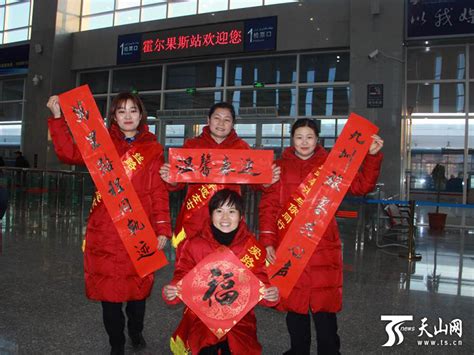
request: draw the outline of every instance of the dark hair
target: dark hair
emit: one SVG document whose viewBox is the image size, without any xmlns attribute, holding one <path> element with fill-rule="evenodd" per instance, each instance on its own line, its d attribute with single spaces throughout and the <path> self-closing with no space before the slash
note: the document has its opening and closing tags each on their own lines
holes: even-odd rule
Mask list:
<svg viewBox="0 0 474 355">
<path fill-rule="evenodd" d="M 298 119 L 293 125 L 291 131 L 291 137 L 294 137 L 295 132 L 297 128 L 304 127 L 308 127 L 312 129 L 317 137 L 319 137 L 319 133 L 320 133 L 318 124 L 315 120 L 306 118 L 301 118 L 303 119 Z"/>
<path fill-rule="evenodd" d="M 114 97 L 111 104 L 109 112 L 109 125 L 116 124 L 115 117 L 115 113 L 120 106 L 124 104 L 130 99 L 137 107 L 141 115 L 141 120 L 139 126 L 146 122 L 147 117 L 147 113 L 144 105 L 142 101 L 139 96 L 133 93 L 126 92 L 120 93 Z"/>
<path fill-rule="evenodd" d="M 215 111 L 219 108 L 224 109 L 228 109 L 232 115 L 233 123 L 235 123 L 236 119 L 235 110 L 233 105 L 227 102 L 220 102 L 211 106 L 211 107 L 208 114 L 208 118 L 210 118 Z"/>
<path fill-rule="evenodd" d="M 214 194 L 209 203 L 209 212 L 212 216 L 213 211 L 225 205 L 234 206 L 239 212 L 242 217 L 244 213 L 244 205 L 242 197 L 235 191 L 228 189 L 222 189 Z"/>
</svg>

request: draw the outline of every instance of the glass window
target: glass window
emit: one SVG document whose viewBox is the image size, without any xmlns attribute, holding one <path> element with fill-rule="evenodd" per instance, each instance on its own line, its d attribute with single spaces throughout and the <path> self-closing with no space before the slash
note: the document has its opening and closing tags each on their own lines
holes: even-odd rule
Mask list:
<svg viewBox="0 0 474 355">
<path fill-rule="evenodd" d="M 273 123 L 271 124 L 262 124 L 262 143 L 261 141 L 262 148 L 271 148 L 277 151 L 277 155 L 279 155 L 282 146 L 286 147 L 290 145 L 290 137 L 291 125 L 289 124 Z"/>
<path fill-rule="evenodd" d="M 215 12 L 220 11 L 227 10 L 228 4 L 228 0 L 200 0 L 199 2 L 199 6 L 198 13 L 202 13 Z"/>
<path fill-rule="evenodd" d="M 244 8 L 247 7 L 259 6 L 263 5 L 263 1 L 261 0 L 230 0 L 230 9 Z"/>
<path fill-rule="evenodd" d="M 177 93 L 165 93 L 165 109 L 181 109 L 208 108 L 214 104 L 222 101 L 222 91 L 212 92 L 206 92 L 198 91 L 192 95 L 183 92 Z"/>
<path fill-rule="evenodd" d="M 464 149 L 465 120 L 463 119 L 449 118 L 449 119 L 421 119 L 412 119 L 412 145 L 413 149 L 434 149 L 449 148 Z"/>
<path fill-rule="evenodd" d="M 276 107 L 279 116 L 293 116 L 296 114 L 295 99 L 296 101 L 295 89 L 259 89 L 257 90 L 235 90 L 229 91 L 229 100 L 234 106 L 237 112 L 239 112 L 240 107 Z"/>
<path fill-rule="evenodd" d="M 236 124 L 234 127 L 236 131 L 237 134 L 252 147 L 256 147 L 256 124 Z"/>
<path fill-rule="evenodd" d="M 296 56 L 286 56 L 284 57 L 270 57 L 255 59 L 243 59 L 230 61 L 229 68 L 229 86 L 253 85 L 256 81 L 267 84 L 294 83 L 296 82 Z"/>
<path fill-rule="evenodd" d="M 148 119 L 153 118 L 157 118 L 156 112 L 160 109 L 160 105 L 161 95 L 157 94 L 159 95 L 140 95 L 140 97 L 144 105 L 147 112 L 147 117 Z"/>
<path fill-rule="evenodd" d="M 92 16 L 84 17 L 82 17 L 81 26 L 81 30 L 83 31 L 109 27 L 113 26 L 113 13 L 108 13 L 110 14 Z"/>
<path fill-rule="evenodd" d="M 3 32 L 0 32 L 0 44 L 3 44 Z"/>
<path fill-rule="evenodd" d="M 0 125 L 0 145 L 15 145 L 19 146 L 21 143 L 21 124 L 11 124 L 9 125 Z"/>
<path fill-rule="evenodd" d="M 321 119 L 320 122 L 320 132 L 319 136 L 322 138 L 327 137 L 331 138 L 336 136 L 336 119 Z"/>
<path fill-rule="evenodd" d="M 140 6 L 140 0 L 116 0 L 116 9 L 124 9 L 126 8 Z"/>
<path fill-rule="evenodd" d="M 103 71 L 99 72 L 80 73 L 80 85 L 88 84 L 92 93 L 97 94 L 107 93 L 108 89 L 108 83 L 109 71 Z"/>
<path fill-rule="evenodd" d="M 224 66 L 224 62 L 204 62 L 202 63 L 180 65 L 172 65 L 167 68 L 166 88 L 170 89 L 195 88 L 200 87 L 221 87 L 223 84 Z"/>
<path fill-rule="evenodd" d="M 135 90 L 140 91 L 159 90 L 161 89 L 162 73 L 162 67 L 157 66 L 155 67 L 148 67 L 118 70 L 114 70 L 113 73 L 112 92 L 133 91 Z"/>
<path fill-rule="evenodd" d="M 339 53 L 330 53 L 322 54 L 302 55 L 300 58 L 300 83 L 332 82 L 349 81 L 349 70 L 350 62 L 349 53 L 345 52 L 341 52 Z"/>
<path fill-rule="evenodd" d="M 166 14 L 167 8 L 166 4 L 162 5 L 159 5 L 147 7 L 141 9 L 141 22 L 148 21 L 162 19 L 166 18 Z"/>
<path fill-rule="evenodd" d="M 449 83 L 443 84 L 437 84 L 426 83 L 422 84 L 407 84 L 407 103 L 408 107 L 413 107 L 413 113 L 445 113 L 464 112 L 465 99 L 464 84 Z"/>
<path fill-rule="evenodd" d="M 107 117 L 107 98 L 94 98 L 95 101 L 99 110 L 103 118 Z"/>
<path fill-rule="evenodd" d="M 166 141 L 165 143 L 166 147 L 180 147 L 184 144 L 185 126 L 186 125 L 177 125 L 167 124 L 166 127 Z"/>
<path fill-rule="evenodd" d="M 320 115 L 324 116 L 339 115 L 347 115 L 349 111 L 349 87 L 327 87 L 325 88 L 304 88 L 300 89 L 299 106 L 299 114 L 303 116 L 309 116 Z"/>
<path fill-rule="evenodd" d="M 28 36 L 29 32 L 26 28 L 25 29 L 6 31 L 4 33 L 4 42 L 5 44 L 15 42 L 28 40 Z"/>
<path fill-rule="evenodd" d="M 469 119 L 468 145 L 469 151 L 467 159 L 468 163 L 467 169 L 468 171 L 464 173 L 467 174 L 467 204 L 474 204 L 474 119 Z"/>
<path fill-rule="evenodd" d="M 134 10 L 129 10 L 119 11 L 115 12 L 115 20 L 114 25 L 121 25 L 139 22 L 140 18 L 139 19 L 140 13 L 140 9 L 132 9 Z"/>
<path fill-rule="evenodd" d="M 343 129 L 346 123 L 347 123 L 347 119 L 338 119 L 337 122 L 337 136 L 339 136 Z"/>
<path fill-rule="evenodd" d="M 407 62 L 407 76 L 408 80 L 432 80 L 455 79 L 465 79 L 466 61 L 465 51 L 464 47 L 452 47 L 434 48 L 426 47 L 430 50 L 428 52 L 425 48 L 415 49 L 411 49 L 408 51 Z"/>
<path fill-rule="evenodd" d="M 159 3 L 167 3 L 168 0 L 142 0 L 142 5 L 156 4 Z"/>
<path fill-rule="evenodd" d="M 114 0 L 83 0 L 82 15 L 86 15 L 99 13 L 103 12 L 112 11 L 114 10 Z"/>
<path fill-rule="evenodd" d="M 469 59 L 470 67 L 470 77 L 471 79 L 474 78 L 474 45 L 470 45 L 469 48 L 470 48 L 470 52 L 469 56 L 470 60 Z"/>
<path fill-rule="evenodd" d="M 469 102 L 469 111 L 470 113 L 474 113 L 474 83 L 470 83 L 470 87 Z M 473 69 L 474 71 L 474 66 Z"/>
<path fill-rule="evenodd" d="M 6 6 L 5 21 L 5 30 L 29 26 L 29 18 L 30 2 L 24 2 L 14 5 Z"/>
<path fill-rule="evenodd" d="M 21 121 L 22 119 L 22 102 L 6 103 L 1 103 L 0 101 L 0 121 Z"/>
<path fill-rule="evenodd" d="M 279 4 L 286 3 L 297 2 L 300 0 L 264 0 L 264 4 L 267 5 Z"/>
<path fill-rule="evenodd" d="M 0 10 L 0 30 L 3 30 L 4 28 L 4 21 L 5 7 L 1 7 Z"/>
<path fill-rule="evenodd" d="M 23 78 L 18 80 L 7 80 L 0 82 L 0 100 L 4 101 L 15 100 L 23 100 L 24 82 Z"/>
<path fill-rule="evenodd" d="M 193 15 L 197 13 L 197 0 L 188 0 L 184 2 L 169 2 L 168 5 L 168 18 L 177 17 L 191 15 Z"/>
</svg>

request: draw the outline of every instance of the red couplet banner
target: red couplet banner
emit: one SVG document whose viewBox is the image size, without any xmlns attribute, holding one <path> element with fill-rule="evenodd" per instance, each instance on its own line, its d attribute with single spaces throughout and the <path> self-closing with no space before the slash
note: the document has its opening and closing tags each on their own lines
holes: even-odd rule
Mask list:
<svg viewBox="0 0 474 355">
<path fill-rule="evenodd" d="M 168 264 L 163 252 L 157 249 L 157 238 L 128 175 L 133 170 L 127 161 L 131 159 L 126 153 L 123 162 L 117 152 L 88 86 L 85 85 L 59 95 L 59 103 L 79 150 L 110 216 L 133 263 L 138 275 L 143 277 Z M 133 151 L 133 157 L 135 165 L 144 164 L 146 158 L 153 155 L 145 151 L 141 153 Z"/>
<path fill-rule="evenodd" d="M 225 184 L 229 183 L 244 184 L 250 184 L 271 183 L 272 177 L 273 151 L 266 150 L 214 149 L 197 149 L 169 148 L 169 162 L 171 166 L 170 175 L 170 181 L 175 182 L 208 183 Z"/>
<path fill-rule="evenodd" d="M 222 246 L 202 260 L 181 280 L 177 284 L 180 298 L 218 338 L 222 337 L 250 311 L 263 298 L 265 286 L 227 247 Z"/>
<path fill-rule="evenodd" d="M 268 273 L 271 283 L 279 288 L 282 297 L 287 298 L 311 257 L 351 184 L 367 153 L 372 141 L 371 136 L 378 132 L 378 128 L 365 118 L 352 113 L 350 117 L 323 166 L 315 168 L 297 189 L 292 199 L 281 215 L 277 222 L 281 238 L 281 242 L 276 253 L 276 262 L 268 267 Z"/>
</svg>

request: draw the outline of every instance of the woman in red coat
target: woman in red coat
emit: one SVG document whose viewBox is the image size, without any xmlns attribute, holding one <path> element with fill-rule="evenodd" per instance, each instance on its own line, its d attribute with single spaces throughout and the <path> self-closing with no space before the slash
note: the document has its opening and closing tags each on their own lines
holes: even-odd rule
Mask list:
<svg viewBox="0 0 474 355">
<path fill-rule="evenodd" d="M 340 344 L 337 329 L 336 312 L 340 312 L 342 305 L 342 263 L 341 244 L 336 220 L 333 218 L 316 249 L 289 296 L 281 302 L 282 308 L 288 311 L 286 320 L 291 342 L 291 349 L 284 354 L 310 354 L 311 335 L 310 314 L 311 312 L 316 329 L 318 354 L 339 354 Z M 318 142 L 319 129 L 312 119 L 299 119 L 294 123 L 291 133 L 293 146 L 286 149 L 277 163 L 281 168 L 281 177 L 279 182 L 267 189 L 262 196 L 259 213 L 260 227 L 260 243 L 267 248 L 267 260 L 273 264 L 275 260 L 275 251 L 279 244 L 276 222 L 280 212 L 298 186 L 314 168 L 323 165 L 328 154 Z M 350 187 L 350 193 L 363 196 L 374 189 L 380 170 L 382 156 L 380 152 L 384 142 L 375 134 L 368 154 Z"/>
<path fill-rule="evenodd" d="M 250 146 L 242 139 L 237 134 L 234 129 L 234 125 L 236 120 L 234 106 L 225 102 L 220 102 L 212 106 L 209 111 L 208 118 L 208 125 L 204 127 L 203 132 L 197 137 L 187 140 L 184 144 L 183 148 L 210 149 L 250 149 Z M 198 234 L 202 228 L 204 223 L 209 217 L 207 202 L 199 206 L 194 206 L 191 210 L 187 210 L 189 206 L 194 205 L 193 196 L 195 195 L 202 196 L 201 192 L 204 188 L 208 191 L 207 184 L 187 184 L 188 188 L 186 196 L 177 219 L 173 241 L 173 245 L 177 247 L 181 241 L 187 238 L 191 238 Z M 170 164 L 164 164 L 160 171 L 161 176 L 164 181 L 169 182 L 168 187 L 170 191 L 175 191 L 183 189 L 187 185 L 184 183 L 169 183 Z M 241 193 L 240 185 L 234 184 L 220 184 L 219 189 L 226 188 Z M 279 168 L 274 165 L 272 183 L 278 181 L 280 172 Z M 177 260 L 179 256 L 179 248 L 177 254 Z"/>
<path fill-rule="evenodd" d="M 170 284 L 163 288 L 163 297 L 168 304 L 176 304 L 180 301 L 177 297 L 178 288 L 174 285 L 180 280 L 203 259 L 214 251 L 221 245 L 227 245 L 236 256 L 241 255 L 249 240 L 255 238 L 248 230 L 243 218 L 243 200 L 237 192 L 227 189 L 222 189 L 211 198 L 208 211 L 211 217 L 204 226 L 200 234 L 185 241 L 181 252 L 181 256 L 175 268 L 173 279 Z M 248 313 L 222 338 L 218 339 L 207 327 L 190 309 L 186 309 L 184 315 L 187 319 L 185 346 L 194 354 L 206 355 L 217 354 L 223 355 L 228 354 L 261 354 L 262 349 L 257 339 L 255 315 L 253 309 Z M 267 287 L 261 305 L 272 306 L 278 302 L 279 296 L 277 287 Z M 262 263 L 252 268 L 252 272 L 263 282 L 268 286 L 269 282 Z"/>
<path fill-rule="evenodd" d="M 150 295 L 154 278 L 153 273 L 141 279 L 136 271 L 103 202 L 95 199 L 89 217 L 85 239 L 84 262 L 86 294 L 89 299 L 102 302 L 104 326 L 108 334 L 113 354 L 123 354 L 125 341 L 124 330 L 125 320 L 122 310 L 122 303 L 127 301 L 126 312 L 128 319 L 128 333 L 135 349 L 145 348 L 146 343 L 142 335 L 146 298 Z M 159 170 L 163 162 L 163 150 L 153 134 L 148 131 L 145 108 L 139 97 L 133 94 L 123 93 L 116 96 L 111 104 L 109 132 L 118 154 L 122 156 L 131 149 L 140 153 L 140 146 L 152 144 L 152 160 L 142 168 L 137 167 L 131 179 L 134 188 L 151 223 L 158 238 L 157 243 L 159 249 L 163 249 L 167 240 L 171 234 L 168 193 L 164 184 L 159 175 Z M 70 164 L 84 164 L 82 157 L 72 137 L 59 106 L 58 96 L 51 96 L 47 104 L 53 115 L 48 121 L 49 129 L 56 153 L 61 161 Z"/>
</svg>

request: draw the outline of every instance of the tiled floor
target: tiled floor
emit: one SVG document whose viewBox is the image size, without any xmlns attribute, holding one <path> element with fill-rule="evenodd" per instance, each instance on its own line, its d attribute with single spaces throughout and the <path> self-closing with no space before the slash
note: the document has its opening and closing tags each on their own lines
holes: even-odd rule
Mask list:
<svg viewBox="0 0 474 355">
<path fill-rule="evenodd" d="M 422 255 L 421 261 L 411 263 L 398 255 L 404 248 L 376 248 L 374 234 L 365 230 L 366 221 L 342 220 L 340 224 L 344 250 L 345 277 L 344 284 L 344 309 L 338 316 L 343 354 L 401 354 L 414 353 L 423 354 L 440 353 L 474 354 L 473 326 L 474 268 L 474 231 L 450 229 L 440 234 L 433 234 L 423 228 L 419 229 L 416 252 Z M 81 243 L 83 230 L 76 206 L 71 202 L 19 194 L 13 199 L 11 207 L 2 223 L 0 242 L 0 354 L 106 354 L 109 350 L 106 335 L 101 322 L 101 306 L 87 300 L 84 295 Z M 182 308 L 168 308 L 161 299 L 160 289 L 170 279 L 173 266 L 169 265 L 158 272 L 153 293 L 147 304 L 146 324 L 144 334 L 149 346 L 141 354 L 169 354 L 169 338 L 179 321 Z M 265 354 L 280 354 L 289 348 L 289 341 L 285 326 L 284 315 L 273 310 L 260 308 L 257 311 L 259 335 Z M 401 337 L 395 334 L 393 346 L 383 346 L 389 339 L 385 327 L 390 322 L 381 320 L 382 315 L 398 315 L 412 317 L 400 327 Z M 462 335 L 459 328 L 456 318 L 462 321 Z M 384 238 L 379 238 L 380 243 L 394 242 Z M 433 345 L 423 345 L 425 340 L 434 341 Z M 126 351 L 132 354 L 132 349 L 127 347 Z"/>
</svg>

